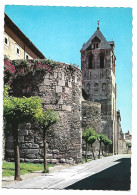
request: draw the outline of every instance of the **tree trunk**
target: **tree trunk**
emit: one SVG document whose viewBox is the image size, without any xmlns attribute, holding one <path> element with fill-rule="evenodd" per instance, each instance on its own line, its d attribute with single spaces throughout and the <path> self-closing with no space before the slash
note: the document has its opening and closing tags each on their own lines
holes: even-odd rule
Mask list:
<svg viewBox="0 0 137 195">
<path fill-rule="evenodd" d="M 100 159 L 101 147 L 101 143 L 100 141 L 99 153 L 99 157 L 98 158 Z"/>
<path fill-rule="evenodd" d="M 47 169 L 47 157 L 46 144 L 46 134 L 45 129 L 43 133 L 43 137 L 44 151 L 44 170 Z"/>
<path fill-rule="evenodd" d="M 94 161 L 95 159 L 94 150 L 92 146 L 91 145 L 93 157 Z"/>
<path fill-rule="evenodd" d="M 14 180 L 16 180 L 20 181 L 21 180 L 20 173 L 20 156 L 19 149 L 18 134 L 18 124 L 16 125 L 15 123 L 13 126 L 12 124 L 12 128 L 14 143 L 14 155 L 15 169 L 15 173 Z"/>
<path fill-rule="evenodd" d="M 86 141 L 86 149 L 85 158 L 85 162 L 87 162 L 87 157 L 88 147 L 88 143 Z"/>
<path fill-rule="evenodd" d="M 103 150 L 103 145 L 102 148 L 102 154 L 104 157 Z"/>
</svg>

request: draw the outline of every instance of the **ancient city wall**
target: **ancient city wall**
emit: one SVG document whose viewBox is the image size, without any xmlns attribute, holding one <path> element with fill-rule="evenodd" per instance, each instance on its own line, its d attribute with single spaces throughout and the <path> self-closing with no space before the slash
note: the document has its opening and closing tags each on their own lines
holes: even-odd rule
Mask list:
<svg viewBox="0 0 137 195">
<path fill-rule="evenodd" d="M 124 154 L 128 152 L 126 145 L 126 142 L 124 140 L 120 140 L 119 138 L 118 143 L 118 154 Z"/>
<path fill-rule="evenodd" d="M 48 162 L 55 163 L 59 162 L 70 163 L 76 162 L 77 163 L 81 162 L 82 152 L 82 140 L 81 117 L 81 84 L 81 71 L 78 69 L 66 64 L 60 63 L 51 71 L 46 71 L 43 73 L 38 72 L 36 76 L 29 79 L 29 80 L 25 78 L 20 81 L 22 82 L 16 82 L 13 87 L 16 88 L 16 94 L 19 94 L 20 89 L 22 89 L 26 86 L 30 85 L 33 86 L 30 95 L 37 95 L 42 99 L 44 108 L 50 108 L 58 112 L 59 118 L 59 122 L 55 124 L 50 127 L 47 133 L 47 152 Z M 43 151 L 42 134 L 36 126 L 28 124 L 21 124 L 20 127 L 19 137 L 20 145 L 20 153 L 21 161 L 30 162 L 43 162 Z M 5 145 L 6 146 L 5 155 L 6 160 L 13 160 L 14 153 L 13 146 L 13 140 L 12 136 L 8 133 Z M 32 59 L 29 63 L 33 63 Z"/>
<path fill-rule="evenodd" d="M 88 128 L 91 127 L 98 133 L 101 133 L 101 104 L 96 102 L 86 101 L 82 101 L 82 127 L 83 131 Z"/>
<path fill-rule="evenodd" d="M 101 133 L 101 104 L 96 102 L 86 101 L 82 101 L 82 131 L 84 131 L 88 128 L 92 127 L 95 131 L 97 133 Z M 99 146 L 98 141 L 96 141 L 93 145 L 95 156 L 96 158 L 98 154 Z M 82 154 L 85 155 L 85 143 L 83 139 L 82 146 Z M 90 146 L 87 148 L 89 148 L 88 153 L 88 158 L 93 158 Z"/>
</svg>

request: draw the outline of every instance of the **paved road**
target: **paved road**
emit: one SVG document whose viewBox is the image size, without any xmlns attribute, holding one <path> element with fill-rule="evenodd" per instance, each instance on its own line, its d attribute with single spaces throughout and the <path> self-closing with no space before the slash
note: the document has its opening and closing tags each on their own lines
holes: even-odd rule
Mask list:
<svg viewBox="0 0 137 195">
<path fill-rule="evenodd" d="M 117 155 L 100 159 L 95 160 L 84 164 L 73 166 L 69 168 L 58 171 L 34 178 L 27 179 L 23 181 L 13 184 L 6 186 L 6 188 L 27 189 L 77 189 L 84 190 L 82 189 L 89 190 L 130 190 L 130 173 L 131 159 L 129 154 L 127 155 Z"/>
</svg>

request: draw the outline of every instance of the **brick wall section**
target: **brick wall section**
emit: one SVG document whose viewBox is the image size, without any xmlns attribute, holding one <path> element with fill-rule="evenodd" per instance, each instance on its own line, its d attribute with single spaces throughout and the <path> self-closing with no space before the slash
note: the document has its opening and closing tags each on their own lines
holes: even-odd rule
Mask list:
<svg viewBox="0 0 137 195">
<path fill-rule="evenodd" d="M 59 116 L 59 122 L 55 124 L 50 127 L 47 133 L 47 152 L 48 162 L 56 163 L 60 162 L 69 163 L 75 162 L 77 163 L 81 162 L 82 150 L 82 140 L 81 117 L 81 71 L 79 70 L 72 70 L 69 65 L 61 63 L 56 66 L 54 70 L 50 72 L 45 72 L 43 79 L 39 79 L 39 75 L 35 78 L 28 81 L 31 82 L 35 82 L 32 84 L 36 85 L 36 89 L 34 93 L 32 92 L 33 95 L 37 95 L 41 97 L 43 101 L 43 105 L 45 109 L 50 108 L 58 112 Z M 43 151 L 42 134 L 37 128 L 32 125 L 28 124 L 21 124 L 20 127 L 20 137 L 19 135 L 20 143 L 20 155 L 22 161 L 31 162 L 43 162 Z M 8 135 L 6 141 L 6 152 L 5 154 L 6 160 L 13 160 L 13 139 L 11 135 Z M 19 84 L 18 82 L 18 89 L 23 85 L 23 81 Z"/>
</svg>

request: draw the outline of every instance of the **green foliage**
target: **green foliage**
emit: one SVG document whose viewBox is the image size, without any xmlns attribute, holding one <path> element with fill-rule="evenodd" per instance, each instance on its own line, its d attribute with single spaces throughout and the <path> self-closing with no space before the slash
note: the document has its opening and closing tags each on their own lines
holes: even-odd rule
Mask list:
<svg viewBox="0 0 137 195">
<path fill-rule="evenodd" d="M 49 168 L 47 168 L 43 170 L 42 173 L 49 173 Z"/>
<path fill-rule="evenodd" d="M 128 148 L 131 148 L 132 146 L 133 145 L 129 142 L 126 143 L 126 144 Z"/>
<path fill-rule="evenodd" d="M 30 163 L 20 163 L 21 173 L 21 175 L 28 174 L 26 173 L 31 173 L 37 171 L 41 171 L 43 170 L 43 166 L 42 164 Z M 15 163 L 11 162 L 3 162 L 2 167 L 2 176 L 5 177 L 14 176 L 15 168 Z M 49 167 L 53 167 L 55 165 L 51 164 L 49 164 L 48 163 L 47 168 L 49 171 Z"/>
<path fill-rule="evenodd" d="M 87 162 L 89 162 L 93 159 L 87 159 L 87 160 L 86 162 L 84 157 L 82 157 L 81 163 L 83 164 Z"/>
<path fill-rule="evenodd" d="M 88 142 L 89 137 L 91 136 L 95 136 L 96 138 L 96 133 L 91 126 L 90 128 L 86 129 L 86 131 L 82 133 L 82 138 L 86 141 L 84 142 Z"/>
<path fill-rule="evenodd" d="M 59 119 L 58 120 L 58 116 L 57 112 L 54 111 L 50 109 L 48 109 L 45 111 L 41 110 L 34 115 L 34 119 L 39 125 L 43 127 L 47 127 L 54 123 L 56 123 Z"/>
<path fill-rule="evenodd" d="M 104 134 L 99 134 L 98 137 L 99 142 L 101 142 L 105 145 L 111 145 L 112 143 L 112 141 L 107 138 Z"/>
<path fill-rule="evenodd" d="M 38 97 L 32 97 L 28 98 L 24 97 L 20 98 L 9 96 L 6 94 L 4 98 L 4 102 L 3 106 L 4 110 L 4 120 L 5 118 L 8 123 L 13 123 L 15 121 L 16 123 L 20 123 L 30 121 L 34 116 L 40 112 L 42 112 L 42 102 L 40 98 Z"/>
<path fill-rule="evenodd" d="M 97 140 L 97 136 L 90 136 L 88 139 L 88 143 L 91 145 Z"/>
<path fill-rule="evenodd" d="M 75 64 L 70 63 L 69 68 L 70 69 L 74 70 L 75 71 L 79 70 L 77 65 Z"/>
</svg>

